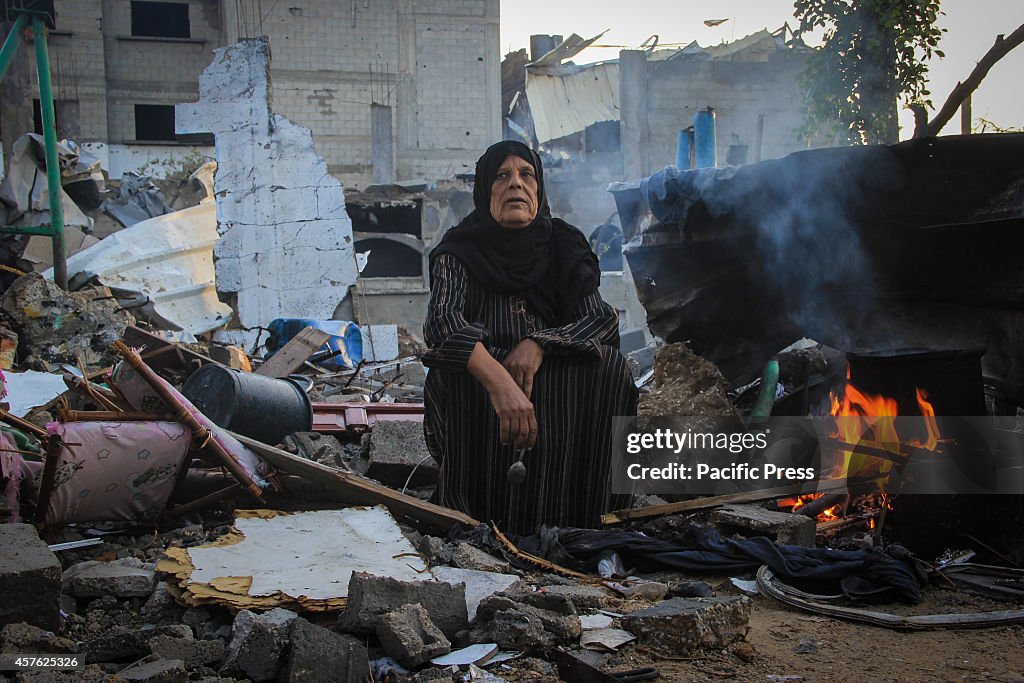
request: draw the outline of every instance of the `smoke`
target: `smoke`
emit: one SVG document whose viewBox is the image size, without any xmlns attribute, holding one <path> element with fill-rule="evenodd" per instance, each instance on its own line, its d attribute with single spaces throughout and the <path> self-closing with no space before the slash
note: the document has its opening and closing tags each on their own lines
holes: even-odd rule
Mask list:
<svg viewBox="0 0 1024 683">
<path fill-rule="evenodd" d="M 762 279 L 769 296 L 777 297 L 776 307 L 806 333 L 840 348 L 852 348 L 879 310 L 877 295 L 879 281 L 863 244 L 858 226 L 869 226 L 876 219 L 881 197 L 903 185 L 903 170 L 887 146 L 823 149 L 793 154 L 785 158 L 739 169 L 731 180 L 716 184 L 713 190 L 702 197 L 711 215 L 732 213 L 736 225 L 755 229 L 756 236 L 750 256 L 756 278 Z"/>
</svg>

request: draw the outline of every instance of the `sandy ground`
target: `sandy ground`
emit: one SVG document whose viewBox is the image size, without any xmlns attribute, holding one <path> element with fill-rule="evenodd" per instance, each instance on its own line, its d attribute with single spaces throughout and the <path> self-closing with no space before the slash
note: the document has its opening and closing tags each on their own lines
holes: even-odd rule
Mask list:
<svg viewBox="0 0 1024 683">
<path fill-rule="evenodd" d="M 733 654 L 725 653 L 709 659 L 690 662 L 649 660 L 649 664 L 658 667 L 667 681 L 803 681 L 807 682 L 854 681 L 999 681 L 1003 683 L 1024 682 L 1024 626 L 952 631 L 900 632 L 795 611 L 760 596 L 755 601 L 746 640 L 752 651 L 743 653 L 752 659 L 746 663 Z M 799 653 L 794 650 L 810 641 L 817 652 Z"/>
<path fill-rule="evenodd" d="M 643 650 L 642 646 L 628 645 L 602 668 L 609 672 L 648 666 L 656 667 L 661 673 L 660 681 L 682 682 L 731 681 L 750 683 L 876 682 L 898 681 L 902 683 L 985 681 L 1004 683 L 1024 683 L 1024 625 L 977 629 L 901 632 L 798 611 L 764 596 L 753 597 L 753 608 L 746 639 L 723 652 L 706 652 L 672 659 Z M 1013 609 L 1016 605 L 999 603 L 951 591 L 929 589 L 925 601 L 916 607 L 878 606 L 879 610 L 905 614 L 918 614 Z M 510 681 L 558 680 L 555 676 L 519 670 L 494 672 Z"/>
</svg>

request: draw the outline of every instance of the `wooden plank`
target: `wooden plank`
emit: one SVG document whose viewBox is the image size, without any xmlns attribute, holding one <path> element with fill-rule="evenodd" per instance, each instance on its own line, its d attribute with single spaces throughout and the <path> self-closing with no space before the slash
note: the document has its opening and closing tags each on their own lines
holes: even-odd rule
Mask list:
<svg viewBox="0 0 1024 683">
<path fill-rule="evenodd" d="M 132 348 L 143 348 L 141 356 L 148 366 L 157 371 L 168 370 L 190 373 L 199 367 L 211 363 L 222 365 L 208 356 L 193 351 L 182 345 L 165 340 L 142 329 L 135 326 L 128 326 L 123 335 L 123 340 L 126 345 Z M 169 353 L 172 349 L 176 353 Z"/>
<path fill-rule="evenodd" d="M 758 490 L 706 497 L 685 501 L 641 508 L 614 511 L 601 516 L 602 524 L 609 525 L 636 519 L 642 519 L 683 512 L 707 509 L 733 503 L 751 503 L 789 496 L 813 493 L 824 493 L 848 489 L 853 490 L 869 485 L 874 486 L 875 479 L 865 477 L 857 479 L 847 479 L 831 481 L 822 480 L 815 491 L 801 492 L 800 485 L 792 485 L 770 489 Z"/>
<path fill-rule="evenodd" d="M 276 352 L 259 368 L 254 373 L 269 377 L 286 377 L 299 369 L 310 356 L 321 348 L 333 336 L 326 332 L 307 326 L 298 333 Z"/>
<path fill-rule="evenodd" d="M 406 517 L 440 530 L 446 531 L 459 524 L 471 527 L 478 526 L 480 522 L 464 513 L 419 500 L 354 474 L 338 470 L 300 457 L 236 433 L 230 432 L 239 441 L 254 451 L 272 465 L 288 473 L 302 477 L 336 492 L 353 505 L 384 505 L 397 517 Z"/>
</svg>

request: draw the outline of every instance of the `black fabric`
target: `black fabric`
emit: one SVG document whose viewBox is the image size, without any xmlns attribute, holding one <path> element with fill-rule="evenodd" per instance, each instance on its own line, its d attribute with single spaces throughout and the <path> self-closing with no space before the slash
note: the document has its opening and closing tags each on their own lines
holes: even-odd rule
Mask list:
<svg viewBox="0 0 1024 683">
<path fill-rule="evenodd" d="M 561 528 L 549 531 L 549 537 L 520 541 L 523 551 L 543 550 L 547 556 L 557 555 L 550 533 L 557 535 L 557 546 L 577 561 L 586 562 L 609 550 L 618 552 L 626 566 L 635 566 L 642 571 L 653 571 L 668 568 L 691 572 L 709 572 L 728 573 L 752 571 L 766 564 L 781 580 L 817 583 L 835 582 L 850 599 L 868 602 L 898 601 L 914 605 L 921 600 L 921 584 L 911 558 L 896 558 L 880 551 L 847 551 L 776 544 L 767 538 L 726 539 L 713 529 L 693 526 L 664 540 L 628 531 Z"/>
<path fill-rule="evenodd" d="M 431 271 L 435 260 L 440 254 L 450 254 L 461 261 L 473 277 L 488 291 L 500 294 L 520 293 L 539 314 L 557 324 L 567 323 L 570 310 L 581 300 L 596 291 L 600 283 L 600 271 L 597 259 L 582 232 L 564 221 L 551 217 L 544 188 L 542 163 L 536 153 L 524 144 L 513 141 L 503 141 L 491 146 L 477 161 L 474 189 L 474 211 L 456 226 L 447 231 L 431 253 Z M 538 215 L 526 228 L 510 229 L 501 227 L 490 214 L 491 188 L 500 166 L 510 154 L 528 161 L 536 171 Z"/>
</svg>

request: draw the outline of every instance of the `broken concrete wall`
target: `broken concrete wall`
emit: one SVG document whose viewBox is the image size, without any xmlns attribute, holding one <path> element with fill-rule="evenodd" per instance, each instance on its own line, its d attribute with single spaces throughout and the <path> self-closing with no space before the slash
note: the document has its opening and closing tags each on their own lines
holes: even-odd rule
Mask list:
<svg viewBox="0 0 1024 683">
<path fill-rule="evenodd" d="M 176 105 L 176 125 L 178 134 L 215 134 L 218 166 L 215 182 L 220 239 L 215 248 L 217 288 L 222 294 L 233 294 L 241 328 L 254 331 L 239 341 L 252 342 L 258 328 L 279 317 L 330 319 L 357 277 L 351 229 L 341 184 L 328 173 L 326 163 L 315 151 L 310 130 L 270 111 L 270 49 L 266 39 L 251 39 L 215 51 L 215 57 L 200 79 L 200 102 Z"/>
</svg>

